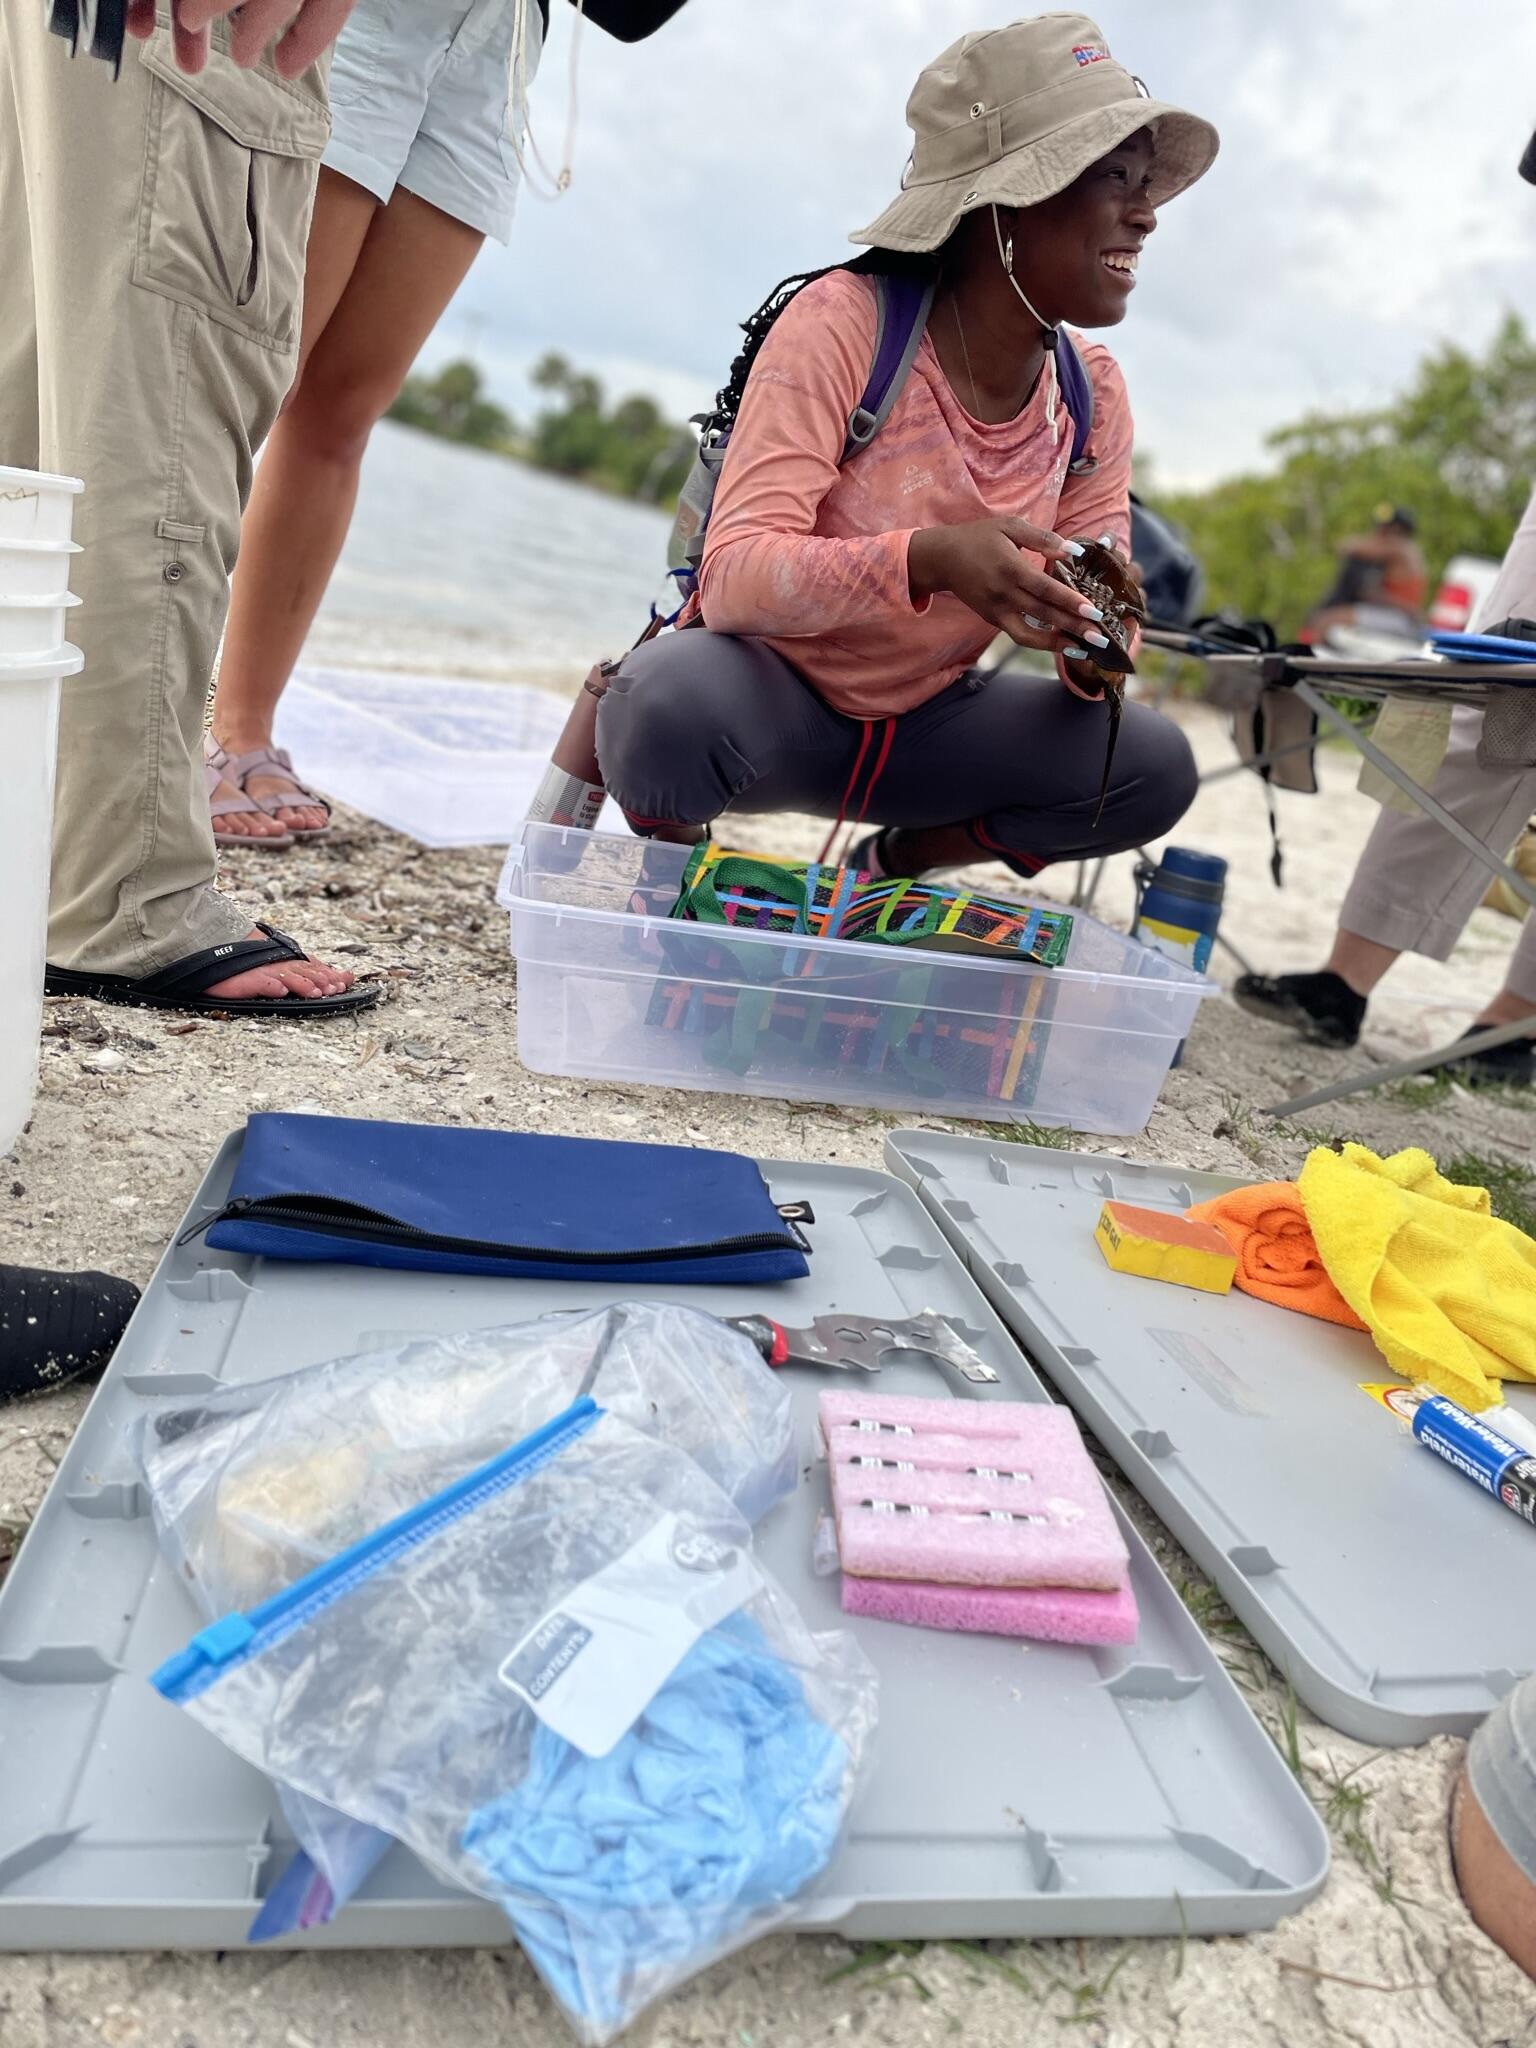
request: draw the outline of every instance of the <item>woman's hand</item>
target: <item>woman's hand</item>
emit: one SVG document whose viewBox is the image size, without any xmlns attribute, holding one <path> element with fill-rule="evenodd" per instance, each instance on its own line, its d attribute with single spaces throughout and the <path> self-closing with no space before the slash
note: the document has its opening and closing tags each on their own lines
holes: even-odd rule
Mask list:
<svg viewBox="0 0 1536 2048">
<path fill-rule="evenodd" d="M 1004 518 L 917 530 L 910 540 L 908 558 L 909 585 L 915 602 L 944 591 L 956 596 L 981 618 L 1022 646 L 1058 653 L 1083 641 L 1107 647 L 1108 639 L 1098 630 L 1099 610 L 1050 573 L 1026 560 L 1026 552 L 1054 562 L 1072 559 L 1079 545 L 1020 519 Z"/>
<path fill-rule="evenodd" d="M 1102 702 L 1107 686 L 1123 682 L 1123 671 L 1100 669 L 1082 647 L 1064 651 L 1059 671 L 1070 692 L 1084 701 Z M 1105 549 L 1128 575 L 1134 587 L 1139 606 L 1145 608 L 1142 573 L 1139 564 L 1127 559 L 1117 546 L 1113 534 L 1098 535 L 1096 544 Z M 1078 546 L 1090 544 L 1086 537 L 1079 537 Z"/>
</svg>

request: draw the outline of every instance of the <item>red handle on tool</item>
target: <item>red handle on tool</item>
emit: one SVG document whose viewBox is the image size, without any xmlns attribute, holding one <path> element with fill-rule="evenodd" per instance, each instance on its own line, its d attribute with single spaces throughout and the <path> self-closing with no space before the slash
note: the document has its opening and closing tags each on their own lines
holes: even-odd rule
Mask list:
<svg viewBox="0 0 1536 2048">
<path fill-rule="evenodd" d="M 783 1327 L 767 1317 L 753 1316 L 725 1319 L 727 1326 L 746 1337 L 755 1347 L 768 1365 L 778 1367 L 786 1363 L 789 1353 L 788 1340 Z"/>
</svg>

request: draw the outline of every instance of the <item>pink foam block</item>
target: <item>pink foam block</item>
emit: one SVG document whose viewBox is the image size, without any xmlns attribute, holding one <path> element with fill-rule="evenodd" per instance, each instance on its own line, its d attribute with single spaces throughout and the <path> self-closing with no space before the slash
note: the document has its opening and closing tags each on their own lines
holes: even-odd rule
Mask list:
<svg viewBox="0 0 1536 2048">
<path fill-rule="evenodd" d="M 1124 1585 L 1129 1559 L 1101 1482 L 1082 1444 L 1075 1419 L 1066 1408 L 1041 1404 L 937 1400 L 828 1391 L 819 1403 L 843 1571 L 855 1577 L 989 1587 L 1068 1587 L 1112 1593 Z"/>
<path fill-rule="evenodd" d="M 1084 1645 L 1120 1645 L 1134 1643 L 1140 1621 L 1134 1597 L 1128 1584 L 1113 1592 L 1041 1587 L 980 1588 L 924 1582 L 845 1577 L 841 1580 L 844 1613 L 921 1627 Z"/>
</svg>

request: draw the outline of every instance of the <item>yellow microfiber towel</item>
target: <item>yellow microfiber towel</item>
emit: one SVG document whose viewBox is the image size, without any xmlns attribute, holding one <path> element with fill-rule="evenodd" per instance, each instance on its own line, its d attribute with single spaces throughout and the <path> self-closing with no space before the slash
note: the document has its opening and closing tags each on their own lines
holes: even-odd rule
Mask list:
<svg viewBox="0 0 1536 2048">
<path fill-rule="evenodd" d="M 1348 1303 L 1365 1322 L 1379 1349 L 1402 1379 L 1424 1381 L 1473 1412 L 1499 1402 L 1502 1377 L 1536 1380 L 1536 1240 L 1491 1215 L 1488 1191 L 1447 1182 L 1426 1152 L 1412 1147 L 1383 1160 L 1360 1145 L 1346 1144 L 1341 1155 L 1325 1148 L 1312 1151 L 1296 1183 L 1326 1271 Z"/>
</svg>

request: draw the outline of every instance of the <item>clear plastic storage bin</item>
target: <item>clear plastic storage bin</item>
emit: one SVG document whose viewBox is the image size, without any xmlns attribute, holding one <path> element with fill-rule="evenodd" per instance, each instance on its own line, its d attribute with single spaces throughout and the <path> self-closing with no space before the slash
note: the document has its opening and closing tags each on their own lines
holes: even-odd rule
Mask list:
<svg viewBox="0 0 1536 2048">
<path fill-rule="evenodd" d="M 1066 964 L 1055 969 L 669 921 L 690 850 L 631 838 L 528 825 L 508 853 L 497 898 L 511 913 L 511 949 L 518 964 L 518 1050 L 529 1069 L 603 1080 L 1069 1128 L 1107 1135 L 1132 1135 L 1145 1127 L 1179 1043 L 1215 984 L 1078 912 Z"/>
</svg>

